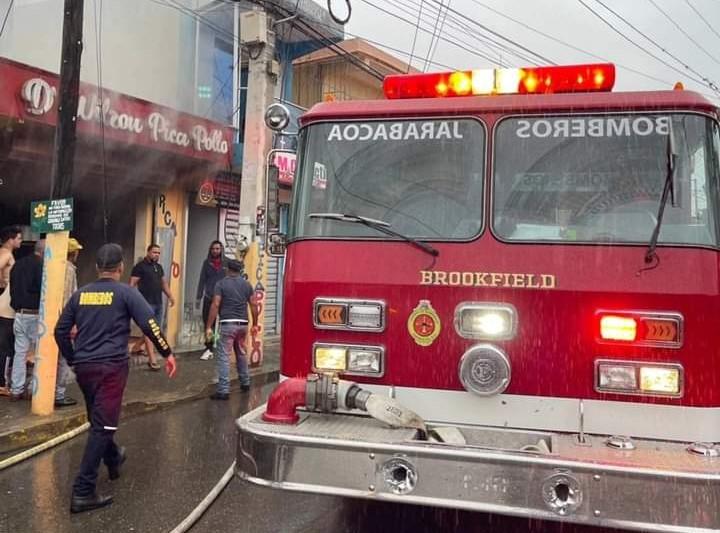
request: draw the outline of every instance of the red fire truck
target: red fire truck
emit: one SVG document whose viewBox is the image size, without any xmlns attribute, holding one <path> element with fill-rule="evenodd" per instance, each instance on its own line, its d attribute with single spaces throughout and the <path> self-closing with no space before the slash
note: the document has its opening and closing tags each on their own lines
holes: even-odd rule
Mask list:
<svg viewBox="0 0 720 533">
<path fill-rule="evenodd" d="M 238 474 L 244 480 L 276 488 L 465 509 L 638 530 L 707 531 L 720 529 L 720 372 L 717 365 L 720 325 L 720 132 L 717 108 L 705 97 L 691 91 L 611 92 L 616 75 L 612 64 L 391 75 L 384 82 L 386 100 L 321 103 L 302 116 L 285 267 L 281 381 L 266 404 L 239 419 Z M 280 127 L 287 121 L 277 108 L 268 112 L 268 123 Z"/>
</svg>

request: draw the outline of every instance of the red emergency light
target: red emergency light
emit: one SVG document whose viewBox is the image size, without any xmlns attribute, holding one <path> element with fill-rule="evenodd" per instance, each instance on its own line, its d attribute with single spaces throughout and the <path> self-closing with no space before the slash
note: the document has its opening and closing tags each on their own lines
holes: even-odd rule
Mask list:
<svg viewBox="0 0 720 533">
<path fill-rule="evenodd" d="M 383 87 L 386 98 L 391 99 L 420 98 L 504 94 L 538 94 L 611 91 L 615 80 L 615 68 L 612 63 L 520 68 L 477 69 L 473 70 L 438 73 L 399 75 L 390 75 L 385 77 Z"/>
</svg>

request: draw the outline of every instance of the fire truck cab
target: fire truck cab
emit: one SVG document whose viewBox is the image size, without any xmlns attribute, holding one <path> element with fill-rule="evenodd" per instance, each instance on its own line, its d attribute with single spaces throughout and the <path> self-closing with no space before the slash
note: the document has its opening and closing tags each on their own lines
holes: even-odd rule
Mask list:
<svg viewBox="0 0 720 533">
<path fill-rule="evenodd" d="M 302 116 L 286 258 L 280 383 L 265 404 L 238 419 L 237 475 L 250 482 L 281 489 L 447 507 L 640 530 L 707 531 L 720 529 L 720 255 L 720 127 L 717 107 L 693 91 L 611 92 L 616 72 L 611 64 L 389 76 L 385 81 L 386 100 L 321 103 Z"/>
</svg>

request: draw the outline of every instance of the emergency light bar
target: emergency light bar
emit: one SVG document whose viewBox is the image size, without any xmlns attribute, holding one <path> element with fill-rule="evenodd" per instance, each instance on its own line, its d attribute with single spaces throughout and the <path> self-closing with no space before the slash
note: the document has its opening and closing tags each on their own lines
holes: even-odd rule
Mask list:
<svg viewBox="0 0 720 533">
<path fill-rule="evenodd" d="M 596 64 L 519 68 L 480 69 L 454 72 L 400 75 L 390 75 L 385 77 L 383 87 L 386 99 L 425 98 L 503 94 L 538 94 L 611 91 L 615 80 L 615 66 L 609 63 Z"/>
</svg>

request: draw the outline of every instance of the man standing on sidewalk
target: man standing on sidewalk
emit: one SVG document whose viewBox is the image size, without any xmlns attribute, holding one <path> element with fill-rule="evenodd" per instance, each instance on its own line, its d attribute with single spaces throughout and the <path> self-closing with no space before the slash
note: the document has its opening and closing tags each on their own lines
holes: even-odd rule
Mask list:
<svg viewBox="0 0 720 533">
<path fill-rule="evenodd" d="M 35 242 L 34 253 L 17 261 L 10 272 L 11 306 L 15 311 L 13 330 L 15 336 L 13 366 L 11 377 L 11 401 L 17 401 L 23 399 L 30 399 L 31 393 L 25 390 L 25 384 L 27 376 L 27 364 L 26 359 L 30 351 L 36 349 L 38 334 L 38 318 L 41 291 L 44 249 L 46 240 L 42 239 Z"/>
<path fill-rule="evenodd" d="M 251 284 L 242 277 L 243 263 L 236 260 L 230 260 L 227 264 L 227 270 L 228 276 L 218 282 L 215 286 L 213 299 L 206 324 L 206 337 L 213 335 L 213 327 L 215 320 L 219 316 L 219 333 L 220 337 L 217 344 L 216 364 L 218 372 L 218 381 L 217 390 L 210 398 L 217 400 L 227 400 L 229 396 L 229 361 L 230 353 L 234 349 L 236 356 L 237 369 L 242 391 L 248 391 L 250 387 L 250 380 L 247 361 L 243 346 L 248 329 L 248 305 L 252 318 L 252 324 L 257 325 L 258 314 L 258 305 L 252 301 L 254 290 Z"/>
<path fill-rule="evenodd" d="M 123 394 L 128 376 L 128 344 L 131 317 L 167 360 L 166 371 L 171 379 L 177 371 L 175 358 L 149 306 L 137 292 L 119 281 L 123 271 L 123 250 L 118 244 L 105 244 L 98 251 L 96 261 L 99 279 L 75 292 L 63 310 L 55 329 L 55 338 L 62 355 L 74 367 L 78 383 L 83 393 L 91 427 L 78 475 L 74 483 L 70 509 L 73 514 L 112 504 L 112 497 L 98 495 L 95 488 L 101 460 L 106 464 L 110 479 L 117 479 L 120 474 L 119 470 L 126 457 L 125 450 L 114 443 L 114 435 L 119 423 Z M 70 336 L 74 326 L 77 330 L 74 346 Z"/>
<path fill-rule="evenodd" d="M 76 238 L 70 238 L 68 242 L 68 250 L 64 284 L 63 305 L 67 304 L 70 298 L 78 288 L 77 277 L 77 268 L 76 266 L 79 254 L 83 247 Z M 73 398 L 66 396 L 66 383 L 71 371 L 65 358 L 59 354 L 56 378 L 54 405 L 58 408 L 76 405 L 77 401 Z"/>
<path fill-rule="evenodd" d="M 130 279 L 130 287 L 136 287 L 151 307 L 156 322 L 162 329 L 163 319 L 163 308 L 162 293 L 167 296 L 170 308 L 174 306 L 175 302 L 164 275 L 163 267 L 159 264 L 160 254 L 160 246 L 153 243 L 147 249 L 147 256 L 133 267 Z M 158 370 L 162 367 L 157 363 L 152 341 L 146 336 L 145 341 L 145 350 L 148 357 L 148 365 L 151 370 Z"/>
<path fill-rule="evenodd" d="M 210 244 L 208 256 L 202 263 L 198 285 L 196 300 L 197 304 L 202 306 L 202 322 L 204 326 L 207 322 L 216 283 L 226 276 L 226 267 L 223 255 L 223 246 L 220 241 L 216 240 Z M 211 348 L 207 348 L 200 358 L 203 360 L 207 360 L 211 358 L 213 354 Z"/>
<path fill-rule="evenodd" d="M 7 361 L 13 357 L 14 349 L 14 341 L 13 326 L 15 313 L 10 304 L 10 272 L 15 262 L 14 253 L 22 245 L 22 235 L 20 226 L 9 226 L 0 230 L 0 396 L 9 396 L 9 389 L 7 385 L 10 377 L 6 375 Z"/>
</svg>

